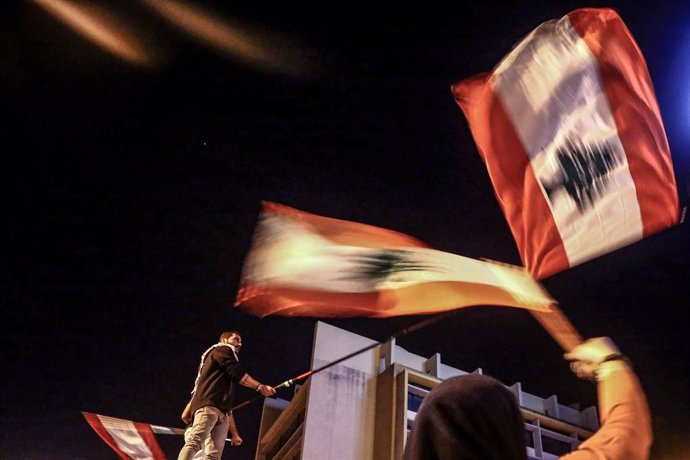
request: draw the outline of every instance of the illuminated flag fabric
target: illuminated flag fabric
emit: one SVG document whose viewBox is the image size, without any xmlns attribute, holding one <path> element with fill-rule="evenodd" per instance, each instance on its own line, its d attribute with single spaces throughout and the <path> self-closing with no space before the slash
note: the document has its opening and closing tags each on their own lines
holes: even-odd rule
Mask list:
<svg viewBox="0 0 690 460">
<path fill-rule="evenodd" d="M 82 412 L 88 423 L 97 433 L 117 454 L 122 460 L 165 460 L 166 458 L 155 438 L 153 430 L 154 426 L 148 424 L 91 413 Z M 170 431 L 172 429 L 160 427 Z"/>
<path fill-rule="evenodd" d="M 537 280 L 617 249 L 677 223 L 679 216 L 678 198 L 670 153 L 651 80 L 642 54 L 620 17 L 611 9 L 578 9 L 560 19 L 542 23 L 514 48 L 491 73 L 477 75 L 451 86 L 454 98 L 465 114 L 478 149 L 485 162 L 498 199 L 518 246 L 524 265 Z"/>
<path fill-rule="evenodd" d="M 243 270 L 236 306 L 260 317 L 268 315 L 329 317 L 385 317 L 416 314 L 429 314 L 471 305 L 511 306 L 545 311 L 555 302 L 522 268 L 472 259 L 435 250 L 407 235 L 368 225 L 318 216 L 273 203 L 265 203 Z"/>
</svg>

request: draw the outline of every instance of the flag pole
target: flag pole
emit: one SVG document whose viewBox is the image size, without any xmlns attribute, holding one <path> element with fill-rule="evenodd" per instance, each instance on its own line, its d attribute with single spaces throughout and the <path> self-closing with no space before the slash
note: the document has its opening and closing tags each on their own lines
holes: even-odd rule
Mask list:
<svg viewBox="0 0 690 460">
<path fill-rule="evenodd" d="M 353 357 L 373 349 L 391 340 L 396 340 L 442 320 L 453 316 L 463 309 L 461 308 L 434 315 L 400 330 L 390 336 L 386 341 L 381 343 L 376 342 L 363 348 L 353 352 L 334 361 L 326 364 L 316 369 L 308 371 L 274 386 L 276 390 L 283 388 L 288 388 L 297 382 L 304 380 L 313 375 L 323 371 Z M 235 411 L 248 405 L 258 400 L 262 399 L 263 395 L 257 395 L 231 408 L 231 411 Z"/>
<path fill-rule="evenodd" d="M 556 305 L 552 305 L 548 311 L 529 310 L 532 315 L 558 344 L 561 346 L 564 351 L 569 352 L 576 346 L 583 342 L 583 338 L 576 329 L 561 309 Z"/>
<path fill-rule="evenodd" d="M 565 351 L 569 351 L 576 346 L 582 343 L 583 339 L 567 317 L 557 305 L 551 305 L 548 311 L 530 310 L 531 314 L 561 347 Z M 274 386 L 276 390 L 290 387 L 295 383 L 300 381 L 358 355 L 382 345 L 382 343 L 376 342 L 372 344 L 313 370 L 308 371 Z M 459 308 L 432 316 L 402 329 L 391 335 L 387 341 L 396 340 L 456 314 L 463 309 Z M 230 409 L 235 411 L 263 398 L 263 395 L 257 395 Z"/>
<path fill-rule="evenodd" d="M 554 300 L 547 309 L 529 309 L 532 315 L 557 343 L 561 346 L 564 351 L 569 352 L 576 346 L 582 343 L 583 339 L 558 305 Z M 536 283 L 536 288 L 542 291 L 545 297 L 549 297 L 548 292 L 527 272 L 525 268 L 485 258 L 481 258 L 482 261 L 501 266 L 507 269 L 511 269 L 528 277 L 528 279 Z"/>
</svg>

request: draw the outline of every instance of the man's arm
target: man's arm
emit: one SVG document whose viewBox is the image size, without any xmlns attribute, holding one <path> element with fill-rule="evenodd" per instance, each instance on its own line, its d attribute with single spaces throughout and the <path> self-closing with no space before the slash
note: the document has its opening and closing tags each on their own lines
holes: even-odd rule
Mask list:
<svg viewBox="0 0 690 460">
<path fill-rule="evenodd" d="M 219 347 L 214 350 L 212 356 L 228 376 L 234 381 L 241 381 L 247 373 L 245 371 L 232 351 L 224 347 Z"/>
<path fill-rule="evenodd" d="M 231 436 L 231 445 L 236 446 L 241 445 L 243 441 L 238 432 L 234 418 L 233 414 L 231 411 L 228 415 L 229 419 L 229 432 Z"/>
<path fill-rule="evenodd" d="M 570 367 L 580 378 L 590 378 L 595 377 L 598 383 L 598 393 L 601 427 L 593 436 L 579 446 L 578 450 L 561 458 L 568 460 L 579 460 L 601 458 L 625 460 L 648 459 L 653 436 L 649 411 L 642 387 L 628 362 L 623 357 L 610 339 L 601 338 L 590 340 L 575 348 L 565 358 L 574 360 Z"/>
<path fill-rule="evenodd" d="M 186 405 L 181 415 L 181 418 L 184 423 L 188 425 L 191 421 L 192 420 L 191 407 L 191 401 L 186 404 Z"/>
<path fill-rule="evenodd" d="M 232 352 L 225 350 L 221 348 L 215 350 L 219 357 L 219 364 L 232 379 L 239 382 L 243 386 L 254 389 L 265 397 L 269 397 L 274 395 L 276 391 L 273 387 L 263 384 L 256 380 L 246 372 L 244 370 L 239 363 Z"/>
<path fill-rule="evenodd" d="M 251 388 L 262 394 L 265 397 L 269 397 L 275 395 L 276 391 L 273 387 L 261 383 L 256 380 L 247 373 L 239 380 L 240 384 L 246 387 Z"/>
</svg>

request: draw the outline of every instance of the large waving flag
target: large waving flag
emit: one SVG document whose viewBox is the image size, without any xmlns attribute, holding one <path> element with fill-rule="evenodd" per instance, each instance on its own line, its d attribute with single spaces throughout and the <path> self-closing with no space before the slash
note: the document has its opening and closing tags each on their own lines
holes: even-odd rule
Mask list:
<svg viewBox="0 0 690 460">
<path fill-rule="evenodd" d="M 514 48 L 491 73 L 478 75 L 453 85 L 452 92 L 467 119 L 479 151 L 485 162 L 498 199 L 518 246 L 524 264 L 535 278 L 540 279 L 622 247 L 677 223 L 679 218 L 678 198 L 670 153 L 654 91 L 644 58 L 630 33 L 616 12 L 609 9 L 579 9 L 560 19 L 542 23 Z"/>
<path fill-rule="evenodd" d="M 357 316 L 378 317 L 434 313 L 472 305 L 508 306 L 547 311 L 555 302 L 522 268 L 464 257 L 435 250 L 404 234 L 363 224 L 318 216 L 274 203 L 265 203 L 250 250 L 246 258 L 236 305 L 257 316 L 276 315 L 292 316 L 345 317 Z"/>
</svg>

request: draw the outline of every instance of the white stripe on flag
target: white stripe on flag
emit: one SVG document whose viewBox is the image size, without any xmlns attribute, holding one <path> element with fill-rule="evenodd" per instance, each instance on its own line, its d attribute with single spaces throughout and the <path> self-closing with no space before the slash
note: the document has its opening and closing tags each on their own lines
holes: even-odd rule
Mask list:
<svg viewBox="0 0 690 460">
<path fill-rule="evenodd" d="M 115 418 L 101 415 L 97 415 L 102 425 L 110 435 L 121 451 L 132 459 L 153 459 L 154 455 L 140 434 L 132 421 Z"/>
<path fill-rule="evenodd" d="M 523 268 L 472 259 L 431 249 L 409 236 L 364 224 L 323 217 L 269 202 L 264 208 L 242 271 L 241 287 L 234 304 L 258 316 L 270 315 L 332 317 L 349 317 L 354 316 L 385 317 L 416 314 L 428 314 L 475 305 L 496 305 L 549 311 L 555 302 Z"/>
<path fill-rule="evenodd" d="M 122 460 L 165 460 L 165 456 L 156 441 L 150 425 L 86 412 L 81 412 L 89 424 L 105 443 L 109 445 L 118 455 Z"/>
<path fill-rule="evenodd" d="M 528 275 L 504 264 L 491 263 L 423 247 L 411 247 L 398 250 L 416 264 L 416 269 L 401 271 L 392 276 L 381 279 L 362 275 L 366 261 L 374 260 L 381 255 L 381 249 L 338 244 L 311 231 L 302 224 L 285 215 L 275 214 L 262 218 L 260 235 L 271 236 L 262 238 L 263 244 L 255 245 L 247 260 L 243 281 L 247 283 L 325 291 L 359 293 L 380 291 L 386 289 L 394 290 L 434 282 L 461 282 L 494 287 L 507 291 L 518 303 L 537 308 L 546 308 L 555 302 Z"/>
<path fill-rule="evenodd" d="M 586 44 L 574 29 L 567 16 L 559 20 L 546 22 L 536 29 L 502 61 L 492 76 L 493 89 L 500 99 L 530 159 L 531 167 L 540 184 L 544 197 L 550 208 L 562 240 L 569 264 L 572 266 L 643 238 L 643 226 L 634 182 L 630 173 L 626 157 L 602 83 L 597 62 Z M 589 145 L 607 149 L 616 161 L 607 174 L 606 193 L 587 207 L 579 209 L 563 185 L 563 169 L 558 162 L 558 150 L 574 140 L 581 149 Z"/>
</svg>

